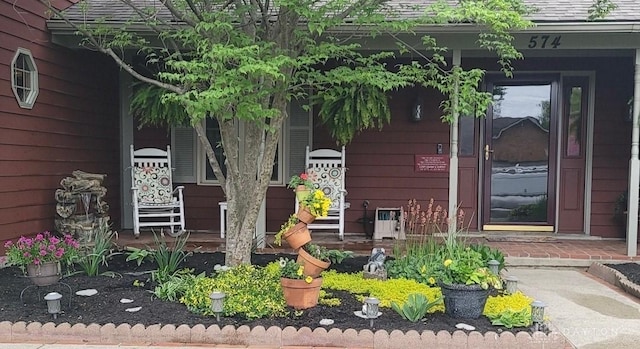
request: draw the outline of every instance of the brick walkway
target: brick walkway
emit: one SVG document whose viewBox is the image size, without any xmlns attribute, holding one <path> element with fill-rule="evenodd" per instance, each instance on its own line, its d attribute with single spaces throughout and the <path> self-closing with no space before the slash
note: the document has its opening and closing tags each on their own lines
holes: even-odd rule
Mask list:
<svg viewBox="0 0 640 349">
<path fill-rule="evenodd" d="M 626 242 L 621 240 L 579 239 L 572 237 L 566 237 L 550 235 L 542 236 L 502 236 L 495 234 L 488 237 L 480 237 L 471 235 L 468 239 L 473 242 L 482 242 L 492 247 L 500 249 L 506 257 L 548 259 L 552 258 L 603 261 L 611 260 L 622 261 L 640 261 L 640 257 L 627 257 L 627 251 Z M 384 247 L 388 253 L 392 252 L 395 241 L 387 239 L 376 241 L 369 240 L 361 236 L 347 235 L 344 241 L 339 241 L 334 233 L 314 234 L 314 242 L 325 246 L 329 248 L 351 250 L 358 254 L 368 255 L 373 247 Z M 199 251 L 224 251 L 224 242 L 217 232 L 207 233 L 197 232 L 191 234 L 187 246 L 191 249 L 199 247 Z M 153 246 L 153 238 L 151 232 L 143 232 L 139 238 L 135 239 L 131 231 L 120 232 L 117 243 L 120 247 L 133 246 L 140 247 Z M 267 247 L 258 251 L 267 253 L 272 252 L 294 252 L 284 247 L 274 246 L 273 241 L 273 235 L 268 235 L 267 240 Z"/>
</svg>

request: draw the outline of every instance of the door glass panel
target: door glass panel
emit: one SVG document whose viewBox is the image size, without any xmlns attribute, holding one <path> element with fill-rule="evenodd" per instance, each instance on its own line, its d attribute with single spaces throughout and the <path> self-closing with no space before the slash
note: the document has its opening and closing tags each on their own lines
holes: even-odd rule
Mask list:
<svg viewBox="0 0 640 349">
<path fill-rule="evenodd" d="M 491 170 L 490 197 L 490 222 L 495 223 L 503 222 L 507 223 L 528 222 L 547 223 L 547 198 L 549 166 L 549 134 L 551 98 L 551 84 L 541 85 L 496 85 L 493 90 L 493 100 L 490 142 L 486 157 Z"/>
<path fill-rule="evenodd" d="M 580 156 L 581 152 L 582 108 L 582 87 L 579 86 L 571 87 L 569 101 L 569 110 L 566 140 L 567 138 L 566 155 L 569 157 L 576 157 Z"/>
<path fill-rule="evenodd" d="M 475 142 L 475 117 L 464 116 L 459 119 L 459 156 L 473 156 L 477 154 L 474 148 Z"/>
</svg>

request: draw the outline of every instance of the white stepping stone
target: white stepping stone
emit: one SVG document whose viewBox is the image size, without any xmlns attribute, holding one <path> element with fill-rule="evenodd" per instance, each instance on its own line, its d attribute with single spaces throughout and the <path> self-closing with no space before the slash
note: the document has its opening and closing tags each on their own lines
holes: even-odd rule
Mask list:
<svg viewBox="0 0 640 349">
<path fill-rule="evenodd" d="M 120 303 L 124 304 L 133 303 L 134 301 L 135 300 L 124 298 L 123 297 L 120 301 Z"/>
<path fill-rule="evenodd" d="M 137 312 L 141 310 L 143 308 L 141 307 L 136 307 L 132 308 L 128 308 L 124 311 L 131 312 Z"/>
<path fill-rule="evenodd" d="M 76 295 L 81 296 L 88 296 L 86 297 L 92 296 L 98 293 L 99 292 L 95 289 L 86 289 L 84 290 L 80 290 L 76 292 Z"/>
</svg>

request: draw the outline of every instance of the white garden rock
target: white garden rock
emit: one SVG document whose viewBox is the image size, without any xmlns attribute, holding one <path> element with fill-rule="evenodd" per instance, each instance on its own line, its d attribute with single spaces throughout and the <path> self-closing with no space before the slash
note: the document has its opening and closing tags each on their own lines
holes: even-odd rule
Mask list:
<svg viewBox="0 0 640 349">
<path fill-rule="evenodd" d="M 475 327 L 464 323 L 459 323 L 454 326 L 458 329 L 464 330 L 471 331 L 475 330 Z"/>
<path fill-rule="evenodd" d="M 124 310 L 128 312 L 130 312 L 131 313 L 140 311 L 143 308 L 141 307 L 135 307 L 133 308 L 128 308 Z"/>
<path fill-rule="evenodd" d="M 120 301 L 120 303 L 125 304 L 133 303 L 134 301 L 134 300 L 126 298 L 122 298 Z"/>
<path fill-rule="evenodd" d="M 97 294 L 99 292 L 95 289 L 86 289 L 84 290 L 80 290 L 76 292 L 76 295 L 81 296 L 85 296 L 87 297 L 92 296 Z"/>
<path fill-rule="evenodd" d="M 330 319 L 323 319 L 319 321 L 319 324 L 323 326 L 329 326 L 334 324 L 334 320 Z"/>
</svg>

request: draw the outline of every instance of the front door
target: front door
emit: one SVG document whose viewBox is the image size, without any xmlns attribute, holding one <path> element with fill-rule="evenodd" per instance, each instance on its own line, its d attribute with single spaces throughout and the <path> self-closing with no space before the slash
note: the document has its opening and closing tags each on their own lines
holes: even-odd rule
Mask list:
<svg viewBox="0 0 640 349">
<path fill-rule="evenodd" d="M 553 231 L 555 215 L 555 158 L 557 103 L 557 78 L 545 78 L 543 79 L 496 81 L 489 83 L 488 87 L 494 98 L 486 119 L 484 143 L 482 150 L 484 177 L 482 220 L 484 230 L 508 230 Z"/>
</svg>

